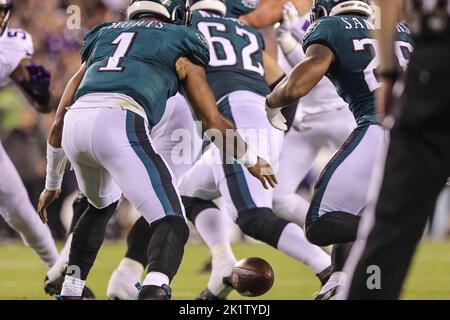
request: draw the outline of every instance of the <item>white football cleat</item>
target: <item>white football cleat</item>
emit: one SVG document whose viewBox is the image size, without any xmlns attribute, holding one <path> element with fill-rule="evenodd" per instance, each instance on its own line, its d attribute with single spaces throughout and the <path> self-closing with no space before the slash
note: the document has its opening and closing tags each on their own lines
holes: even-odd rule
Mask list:
<svg viewBox="0 0 450 320">
<path fill-rule="evenodd" d="M 107 291 L 107 295 L 109 299 L 116 300 L 134 300 L 139 292 L 138 288 L 136 287 L 136 283 L 139 283 L 141 280 L 141 276 L 144 269 L 141 264 L 133 260 L 128 258 L 124 258 L 116 270 L 112 274 L 108 284 Z"/>
</svg>

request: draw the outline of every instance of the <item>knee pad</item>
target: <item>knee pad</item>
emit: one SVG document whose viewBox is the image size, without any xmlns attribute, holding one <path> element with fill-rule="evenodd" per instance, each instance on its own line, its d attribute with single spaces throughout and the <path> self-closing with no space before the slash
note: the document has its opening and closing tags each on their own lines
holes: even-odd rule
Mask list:
<svg viewBox="0 0 450 320">
<path fill-rule="evenodd" d="M 189 230 L 183 217 L 177 216 L 168 216 L 153 223 L 151 227 L 152 236 L 151 237 L 148 249 L 148 271 L 160 272 L 168 276 L 171 281 L 177 272 L 184 253 L 184 248 L 189 236 Z"/>
<path fill-rule="evenodd" d="M 199 198 L 192 197 L 182 196 L 182 201 L 185 208 L 186 218 L 190 221 L 195 225 L 195 220 L 199 213 L 200 213 L 206 209 L 211 208 L 213 208 L 218 209 L 218 208 L 213 201 L 209 200 L 203 200 Z"/>
<path fill-rule="evenodd" d="M 236 222 L 242 231 L 247 235 L 253 238 L 264 242 L 276 248 L 281 234 L 286 226 L 289 222 L 276 216 L 270 208 L 256 208 L 254 209 L 246 210 L 238 213 L 238 217 Z"/>
<path fill-rule="evenodd" d="M 327 246 L 332 244 L 341 243 L 352 242 L 356 240 L 357 232 L 360 220 L 360 216 L 343 212 L 330 212 L 312 221 L 307 219 L 305 229 L 306 238 L 312 243 L 319 246 Z"/>
</svg>

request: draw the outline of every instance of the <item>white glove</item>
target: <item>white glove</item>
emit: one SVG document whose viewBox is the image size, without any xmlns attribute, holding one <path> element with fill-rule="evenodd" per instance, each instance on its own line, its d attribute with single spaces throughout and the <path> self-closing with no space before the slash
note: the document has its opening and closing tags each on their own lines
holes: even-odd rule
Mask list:
<svg viewBox="0 0 450 320">
<path fill-rule="evenodd" d="M 286 124 L 287 121 L 281 112 L 282 108 L 271 108 L 268 104 L 266 98 L 266 103 L 265 108 L 267 116 L 267 117 L 271 125 L 275 128 L 282 131 L 287 131 L 288 128 Z"/>
<path fill-rule="evenodd" d="M 296 7 L 293 3 L 288 1 L 286 3 L 283 8 L 283 19 L 279 29 L 283 30 L 285 32 L 290 32 L 297 27 L 299 16 L 299 12 L 298 12 Z"/>
</svg>

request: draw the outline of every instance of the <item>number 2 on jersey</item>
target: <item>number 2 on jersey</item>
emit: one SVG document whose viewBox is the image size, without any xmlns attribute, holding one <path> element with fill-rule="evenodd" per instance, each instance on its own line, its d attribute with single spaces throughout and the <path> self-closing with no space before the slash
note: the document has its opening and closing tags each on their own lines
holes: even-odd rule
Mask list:
<svg viewBox="0 0 450 320">
<path fill-rule="evenodd" d="M 364 77 L 367 84 L 371 92 L 372 92 L 381 87 L 381 83 L 377 80 L 376 73 L 380 63 L 379 57 L 379 53 L 378 44 L 377 40 L 369 38 L 363 39 L 357 39 L 353 40 L 354 50 L 357 51 L 361 51 L 366 50 L 368 46 L 373 49 L 374 53 L 374 57 L 373 58 L 364 70 Z M 409 55 L 412 53 L 413 49 L 412 45 L 406 42 L 402 41 L 395 41 L 395 49 L 397 57 L 399 61 L 399 65 L 405 70 L 409 61 Z"/>
<path fill-rule="evenodd" d="M 227 66 L 235 66 L 238 62 L 238 53 L 236 53 L 232 43 L 230 40 L 224 37 L 216 36 L 211 35 L 211 31 L 214 30 L 220 32 L 227 32 L 227 28 L 223 23 L 209 22 L 202 22 L 198 24 L 198 29 L 207 39 L 210 45 L 210 66 L 216 67 Z M 241 55 L 244 69 L 258 73 L 264 77 L 264 66 L 259 62 L 253 62 L 253 55 L 260 50 L 257 37 L 252 33 L 242 28 L 236 27 L 236 34 L 241 37 L 247 40 L 250 43 L 242 49 Z M 217 52 L 217 46 L 221 47 L 221 57 Z"/>
<path fill-rule="evenodd" d="M 98 68 L 98 71 L 105 72 L 120 72 L 124 70 L 124 68 L 121 64 L 123 58 L 128 54 L 130 50 L 137 33 L 135 32 L 122 32 L 110 45 L 118 45 L 112 57 L 108 57 L 108 61 L 106 66 Z"/>
</svg>

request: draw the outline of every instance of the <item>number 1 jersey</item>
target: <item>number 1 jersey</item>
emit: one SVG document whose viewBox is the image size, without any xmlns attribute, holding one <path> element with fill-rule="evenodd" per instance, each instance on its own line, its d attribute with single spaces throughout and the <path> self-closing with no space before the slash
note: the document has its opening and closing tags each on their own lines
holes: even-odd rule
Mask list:
<svg viewBox="0 0 450 320">
<path fill-rule="evenodd" d="M 210 62 L 206 69 L 207 73 L 207 79 L 212 89 L 217 100 L 232 92 L 240 90 L 247 90 L 264 96 L 271 92 L 264 78 L 265 75 L 263 61 L 264 41 L 261 34 L 257 30 L 242 23 L 237 19 L 221 16 L 205 11 L 195 11 L 193 14 L 192 26 L 201 32 L 205 37 L 209 44 L 210 56 Z"/>
<path fill-rule="evenodd" d="M 187 57 L 194 63 L 204 67 L 208 64 L 209 60 L 208 46 L 202 34 L 194 29 L 182 26 L 154 21 L 127 20 L 113 23 L 104 23 L 99 25 L 86 34 L 81 52 L 82 60 L 87 64 L 87 71 L 76 94 L 76 99 L 89 93 L 117 93 L 124 94 L 132 98 L 142 106 L 146 113 L 150 126 L 157 125 L 164 113 L 167 99 L 177 93 L 179 81 L 176 69 L 176 61 L 181 57 Z"/>
<path fill-rule="evenodd" d="M 336 88 L 337 92 L 348 104 L 359 126 L 379 123 L 375 106 L 374 91 L 382 86 L 376 73 L 379 65 L 378 47 L 377 42 L 373 37 L 374 26 L 366 17 L 351 15 L 322 17 L 313 23 L 307 31 L 304 41 L 304 51 L 313 44 L 320 44 L 326 46 L 333 52 L 335 59 L 334 63 L 328 71 L 327 76 Z M 397 24 L 398 39 L 395 44 L 397 57 L 402 68 L 406 69 L 412 50 L 412 39 L 408 27 L 404 24 Z"/>
</svg>

